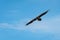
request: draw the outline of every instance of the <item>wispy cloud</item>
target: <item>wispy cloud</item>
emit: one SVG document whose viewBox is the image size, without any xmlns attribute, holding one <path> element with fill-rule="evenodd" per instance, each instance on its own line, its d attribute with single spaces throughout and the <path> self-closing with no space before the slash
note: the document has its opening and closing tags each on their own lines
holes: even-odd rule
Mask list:
<svg viewBox="0 0 60 40">
<path fill-rule="evenodd" d="M 49 32 L 56 33 L 60 33 L 59 30 L 60 32 L 60 26 L 59 28 L 60 24 L 60 19 L 59 18 L 60 16 L 56 17 L 54 17 L 47 20 L 42 19 L 44 20 L 40 21 L 42 22 L 36 21 L 30 25 L 26 26 L 25 23 L 26 25 L 27 20 L 24 19 L 19 21 L 20 22 L 18 22 L 14 24 L 4 23 L 0 23 L 0 28 L 6 28 L 19 30 L 28 30 L 32 32 L 42 31 L 43 32 Z M 29 20 L 29 19 L 28 18 L 28 20 Z"/>
</svg>

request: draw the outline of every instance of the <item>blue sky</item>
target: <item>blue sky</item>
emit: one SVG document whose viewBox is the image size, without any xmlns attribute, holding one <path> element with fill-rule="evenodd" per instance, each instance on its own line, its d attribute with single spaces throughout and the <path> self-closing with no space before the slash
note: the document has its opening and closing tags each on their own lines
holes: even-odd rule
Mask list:
<svg viewBox="0 0 60 40">
<path fill-rule="evenodd" d="M 0 40 L 60 40 L 60 0 L 0 0 Z M 36 21 L 30 25 L 26 27 L 25 24 L 30 20 L 34 18 L 40 14 L 41 13 L 49 9 L 50 10 L 46 15 L 42 17 L 42 21 L 40 21 L 42 22 Z"/>
</svg>

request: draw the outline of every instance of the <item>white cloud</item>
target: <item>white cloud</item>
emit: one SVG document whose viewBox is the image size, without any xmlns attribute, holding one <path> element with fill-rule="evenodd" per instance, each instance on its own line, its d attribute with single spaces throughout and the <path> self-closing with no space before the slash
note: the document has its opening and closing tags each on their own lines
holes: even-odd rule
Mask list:
<svg viewBox="0 0 60 40">
<path fill-rule="evenodd" d="M 44 20 L 43 18 L 43 20 L 39 22 L 40 21 L 36 21 L 31 24 L 27 26 L 25 25 L 27 22 L 28 21 L 24 19 L 19 21 L 20 22 L 18 22 L 14 24 L 2 23 L 0 23 L 0 28 L 6 28 L 19 30 L 28 30 L 32 32 L 36 32 L 38 31 L 42 32 L 40 31 L 45 32 L 49 32 L 56 33 L 60 33 L 60 21 L 59 16 L 57 17 L 51 18 L 48 20 Z M 28 18 L 28 20 L 29 20 L 29 19 Z"/>
</svg>

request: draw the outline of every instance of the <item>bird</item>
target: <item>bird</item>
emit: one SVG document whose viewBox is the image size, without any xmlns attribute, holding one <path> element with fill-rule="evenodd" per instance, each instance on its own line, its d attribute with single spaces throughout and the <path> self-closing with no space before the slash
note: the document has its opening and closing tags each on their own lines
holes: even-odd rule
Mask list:
<svg viewBox="0 0 60 40">
<path fill-rule="evenodd" d="M 40 18 L 45 15 L 47 13 L 48 13 L 49 10 L 46 11 L 39 15 L 35 18 L 28 22 L 26 25 L 28 25 L 32 23 L 37 20 L 39 21 L 43 20 Z"/>
</svg>

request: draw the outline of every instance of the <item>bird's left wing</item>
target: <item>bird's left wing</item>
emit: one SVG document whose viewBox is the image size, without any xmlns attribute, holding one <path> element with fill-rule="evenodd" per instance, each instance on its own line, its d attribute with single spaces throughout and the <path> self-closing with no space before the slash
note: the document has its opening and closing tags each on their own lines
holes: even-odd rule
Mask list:
<svg viewBox="0 0 60 40">
<path fill-rule="evenodd" d="M 46 14 L 49 10 L 46 11 L 38 16 L 39 17 L 41 17 Z"/>
</svg>

